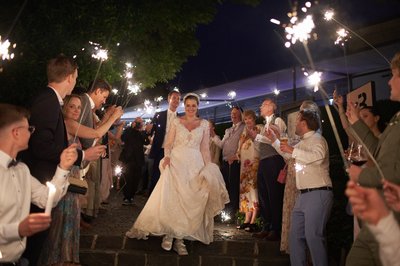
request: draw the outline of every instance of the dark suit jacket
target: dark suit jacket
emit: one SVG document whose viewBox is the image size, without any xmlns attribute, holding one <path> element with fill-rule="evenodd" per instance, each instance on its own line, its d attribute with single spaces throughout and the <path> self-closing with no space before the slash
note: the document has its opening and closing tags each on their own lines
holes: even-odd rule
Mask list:
<svg viewBox="0 0 400 266">
<path fill-rule="evenodd" d="M 155 131 L 155 133 L 152 146 L 150 152 L 149 157 L 152 158 L 157 158 L 158 154 L 161 152 L 162 146 L 166 132 L 167 114 L 167 110 L 163 111 L 155 114 L 155 115 L 153 119 L 153 129 L 151 130 Z"/>
<path fill-rule="evenodd" d="M 47 87 L 42 89 L 34 100 L 31 109 L 30 125 L 35 126 L 35 131 L 30 138 L 28 150 L 21 154 L 21 158 L 28 166 L 32 175 L 38 179 L 42 183 L 51 180 L 60 161 L 60 156 L 62 152 L 68 145 L 66 130 L 60 104 L 54 91 L 51 88 Z M 82 158 L 82 152 L 78 150 L 78 159 L 75 164 L 80 165 Z"/>
<path fill-rule="evenodd" d="M 121 152 L 119 160 L 124 163 L 133 163 L 140 166 L 144 165 L 144 138 L 141 132 L 138 130 L 131 128 L 127 128 L 129 129 L 126 129 L 121 139 L 123 140 L 124 144 L 124 146 L 122 152 Z"/>
</svg>

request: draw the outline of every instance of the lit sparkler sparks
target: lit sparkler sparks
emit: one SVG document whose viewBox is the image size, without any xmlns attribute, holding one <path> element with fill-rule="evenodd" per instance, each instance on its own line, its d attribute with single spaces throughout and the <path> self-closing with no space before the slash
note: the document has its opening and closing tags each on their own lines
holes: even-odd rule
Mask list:
<svg viewBox="0 0 400 266">
<path fill-rule="evenodd" d="M 119 94 L 118 93 L 118 89 L 112 89 L 112 93 L 115 95 Z"/>
<path fill-rule="evenodd" d="M 3 42 L 1 40 L 1 35 L 0 37 L 0 56 L 2 60 L 10 60 L 14 58 L 14 53 L 9 54 L 10 50 L 9 52 L 10 45 L 13 49 L 14 48 L 16 47 L 16 43 L 15 43 L 11 46 L 11 44 L 9 40 L 8 39 Z"/>
<path fill-rule="evenodd" d="M 296 43 L 298 39 L 300 42 L 305 42 L 311 37 L 311 33 L 315 26 L 313 19 L 311 15 L 307 15 L 305 19 L 302 21 L 291 26 L 286 26 L 285 30 L 287 34 L 286 36 L 287 40 L 291 40 L 285 43 L 286 48 L 291 46 L 291 45 Z M 293 21 L 298 22 L 293 18 L 298 18 L 296 17 L 291 17 Z"/>
<path fill-rule="evenodd" d="M 324 15 L 324 19 L 328 21 L 331 21 L 334 17 L 334 12 L 333 10 L 329 10 L 325 12 Z"/>
<path fill-rule="evenodd" d="M 160 102 L 163 100 L 163 97 L 161 96 L 157 97 L 154 99 L 154 101 L 159 103 Z"/>
<path fill-rule="evenodd" d="M 140 84 L 136 83 L 134 83 L 128 82 L 127 90 L 130 92 L 127 94 L 132 94 L 136 95 L 141 91 L 140 86 Z"/>
<path fill-rule="evenodd" d="M 280 90 L 279 90 L 275 88 L 273 92 L 277 97 L 280 93 Z"/>
<path fill-rule="evenodd" d="M 225 222 L 231 220 L 231 219 L 230 215 L 226 212 L 225 211 L 221 211 L 221 214 L 220 212 L 222 222 Z"/>
<path fill-rule="evenodd" d="M 108 51 L 107 49 L 103 49 L 101 45 L 100 44 L 89 41 L 89 44 L 93 46 L 94 46 L 94 52 L 91 56 L 96 59 L 102 61 L 106 61 L 108 58 Z"/>
<path fill-rule="evenodd" d="M 231 99 L 235 99 L 237 94 L 236 93 L 235 91 L 231 91 L 226 95 Z"/>
<path fill-rule="evenodd" d="M 154 107 L 150 101 L 151 100 L 145 99 L 144 104 L 144 110 L 147 114 L 151 114 L 154 113 L 155 109 Z"/>
<path fill-rule="evenodd" d="M 123 168 L 119 165 L 116 165 L 114 171 L 114 172 L 116 176 L 120 176 L 122 173 Z"/>
<path fill-rule="evenodd" d="M 321 78 L 322 72 L 318 72 L 316 71 L 310 75 L 308 75 L 308 83 L 314 87 L 314 92 L 318 91 L 320 82 L 321 82 Z"/>
<path fill-rule="evenodd" d="M 349 33 L 346 29 L 342 28 L 336 31 L 337 35 L 337 38 L 335 42 L 334 43 L 335 45 L 339 45 L 344 46 L 345 42 L 347 42 L 348 41 Z"/>
<path fill-rule="evenodd" d="M 201 93 L 200 96 L 202 98 L 206 98 L 208 96 L 207 93 Z"/>
</svg>

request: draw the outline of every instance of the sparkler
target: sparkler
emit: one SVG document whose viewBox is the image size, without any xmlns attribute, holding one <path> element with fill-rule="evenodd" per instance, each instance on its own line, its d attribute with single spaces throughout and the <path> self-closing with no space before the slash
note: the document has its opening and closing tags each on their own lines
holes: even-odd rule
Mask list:
<svg viewBox="0 0 400 266">
<path fill-rule="evenodd" d="M 226 212 L 225 211 L 221 211 L 221 214 L 220 212 L 222 222 L 225 222 L 231 220 L 231 219 L 230 215 Z"/>
<path fill-rule="evenodd" d="M 231 99 L 235 99 L 237 95 L 235 91 L 231 91 L 226 95 Z"/>
<path fill-rule="evenodd" d="M 371 48 L 375 51 L 390 65 L 390 61 L 375 47 L 365 39 L 354 31 L 342 23 L 335 19 L 333 10 L 329 10 L 324 13 L 324 19 L 328 21 L 333 21 L 335 22 L 349 32 L 350 32 L 361 40 Z"/>
<path fill-rule="evenodd" d="M 286 39 L 291 41 L 285 42 L 285 47 L 290 48 L 291 45 L 296 43 L 298 39 L 301 43 L 302 42 L 310 64 L 312 69 L 315 69 L 311 54 L 307 46 L 307 42 L 315 25 L 312 19 L 312 16 L 308 15 L 306 17 L 302 22 L 297 23 L 297 11 L 292 12 L 287 14 L 290 19 L 290 25 L 285 28 L 286 35 Z M 321 85 L 321 73 L 315 71 L 309 76 L 307 71 L 303 73 L 310 78 L 307 79 L 314 87 L 314 91 L 319 91 L 321 94 L 334 135 L 338 145 L 344 166 L 347 168 L 348 164 L 347 160 L 346 160 L 342 144 L 327 100 L 329 97 L 324 89 Z M 325 13 L 325 20 L 329 21 L 333 20 L 340 25 L 346 30 L 358 37 L 377 52 L 379 54 L 390 64 L 390 63 L 379 51 L 363 38 L 353 31 L 335 19 L 333 10 L 330 10 Z M 381 177 L 384 178 L 383 172 L 373 156 L 368 149 L 366 151 L 376 167 Z M 348 127 L 351 133 L 359 144 L 364 145 L 364 143 L 356 133 L 352 127 Z M 347 35 L 346 31 L 337 31 L 344 39 Z M 292 52 L 296 58 L 303 65 L 302 63 L 293 51 Z M 306 7 L 311 7 L 311 3 L 307 2 Z M 338 111 L 336 106 L 333 107 Z"/>
<path fill-rule="evenodd" d="M 280 93 L 280 90 L 279 90 L 275 88 L 273 92 L 277 97 Z"/>
<path fill-rule="evenodd" d="M 344 46 L 345 42 L 347 42 L 348 41 L 349 33 L 346 29 L 342 28 L 336 31 L 337 35 L 337 38 L 334 43 L 335 45 L 339 45 Z"/>
<path fill-rule="evenodd" d="M 3 61 L 6 60 L 12 60 L 14 57 L 14 53 L 12 53 L 10 54 L 9 48 L 10 50 L 10 46 L 14 49 L 15 47 L 16 49 L 16 43 L 15 43 L 11 46 L 11 45 L 10 41 L 7 38 L 3 43 L 1 40 L 1 35 L 0 37 L 0 56 Z"/>
</svg>

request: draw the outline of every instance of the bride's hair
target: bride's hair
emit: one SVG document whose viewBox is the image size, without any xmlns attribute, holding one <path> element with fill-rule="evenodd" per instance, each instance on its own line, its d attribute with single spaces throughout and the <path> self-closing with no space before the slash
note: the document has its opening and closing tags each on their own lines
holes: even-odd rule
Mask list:
<svg viewBox="0 0 400 266">
<path fill-rule="evenodd" d="M 184 96 L 183 101 L 185 103 L 187 99 L 191 99 L 196 101 L 198 106 L 199 104 L 200 99 L 198 95 L 194 93 L 188 93 Z"/>
</svg>

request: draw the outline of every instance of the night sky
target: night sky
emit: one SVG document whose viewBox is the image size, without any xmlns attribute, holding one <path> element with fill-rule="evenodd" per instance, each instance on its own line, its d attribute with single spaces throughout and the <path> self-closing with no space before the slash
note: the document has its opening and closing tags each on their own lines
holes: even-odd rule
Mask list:
<svg viewBox="0 0 400 266">
<path fill-rule="evenodd" d="M 227 3 L 220 6 L 214 21 L 208 25 L 203 25 L 198 28 L 197 34 L 201 45 L 197 56 L 189 58 L 188 62 L 184 64 L 182 70 L 168 86 L 177 86 L 184 92 L 195 90 L 205 87 L 209 87 L 266 73 L 271 72 L 299 64 L 284 45 L 277 33 L 283 35 L 284 29 L 269 22 L 269 18 L 275 18 L 285 22 L 289 21 L 286 15 L 291 9 L 289 1 L 279 0 L 267 1 L 263 0 L 257 7 Z M 338 1 L 321 1 L 321 5 L 313 5 L 313 9 L 324 10 L 328 7 L 334 8 L 338 20 L 353 30 L 400 16 L 400 0 L 365 0 L 359 1 L 340 0 Z M 319 25 L 318 44 L 310 43 L 315 61 L 321 58 L 341 56 L 342 52 L 339 47 L 333 46 L 334 36 L 328 36 L 326 32 L 330 31 L 334 33 L 334 29 L 325 28 Z M 304 2 L 300 2 L 299 7 L 303 6 Z M 320 45 L 325 40 L 326 45 Z"/>
</svg>

